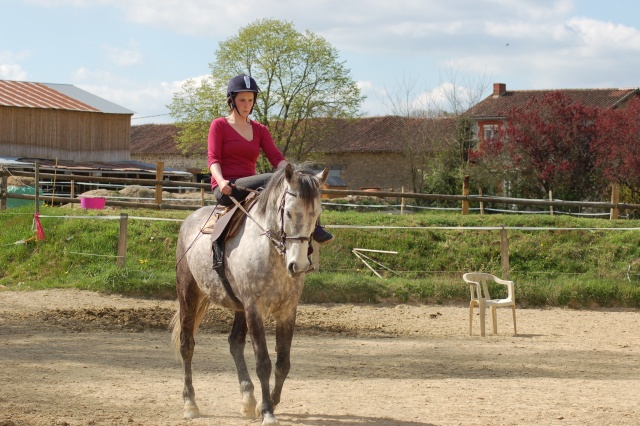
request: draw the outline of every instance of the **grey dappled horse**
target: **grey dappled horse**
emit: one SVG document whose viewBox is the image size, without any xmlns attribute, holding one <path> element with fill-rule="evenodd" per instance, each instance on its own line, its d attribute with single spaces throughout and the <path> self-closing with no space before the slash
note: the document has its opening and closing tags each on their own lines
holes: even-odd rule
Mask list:
<svg viewBox="0 0 640 426">
<path fill-rule="evenodd" d="M 297 305 L 303 289 L 304 276 L 311 266 L 308 253 L 312 233 L 321 211 L 320 190 L 328 175 L 328 167 L 317 175 L 309 170 L 289 165 L 274 174 L 237 233 L 226 241 L 224 254 L 225 272 L 228 282 L 227 289 L 213 268 L 210 236 L 201 234 L 200 230 L 212 214 L 213 206 L 203 207 L 188 216 L 181 227 L 177 244 L 177 289 L 179 308 L 173 319 L 173 342 L 181 354 L 184 374 L 184 418 L 199 417 L 192 380 L 192 360 L 195 343 L 194 336 L 211 302 L 236 312 L 229 339 L 230 351 L 236 365 L 242 399 L 241 414 L 250 417 L 262 415 L 262 425 L 278 424 L 273 410 L 280 400 L 282 387 L 290 368 L 290 352 L 295 323 Z M 270 391 L 269 384 L 272 367 L 266 343 L 264 320 L 270 314 L 276 321 L 276 346 L 275 383 Z M 244 358 L 244 349 L 248 331 L 253 346 L 256 363 L 256 370 L 262 393 L 262 403 L 258 406 L 254 394 L 254 388 Z"/>
</svg>

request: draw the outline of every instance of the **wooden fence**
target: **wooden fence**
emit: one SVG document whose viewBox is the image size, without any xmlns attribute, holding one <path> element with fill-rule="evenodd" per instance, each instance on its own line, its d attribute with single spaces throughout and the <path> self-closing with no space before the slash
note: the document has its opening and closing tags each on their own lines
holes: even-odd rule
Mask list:
<svg viewBox="0 0 640 426">
<path fill-rule="evenodd" d="M 153 203 L 132 202 L 116 200 L 107 200 L 106 205 L 113 206 L 139 208 L 193 210 L 205 205 L 205 191 L 210 190 L 210 185 L 205 183 L 177 182 L 163 179 L 162 168 L 158 169 L 155 180 L 143 179 L 116 178 L 61 174 L 48 174 L 40 173 L 37 162 L 35 172 L 14 171 L 10 172 L 3 168 L 0 174 L 0 209 L 6 208 L 6 202 L 7 198 L 35 200 L 37 210 L 41 199 L 39 192 L 41 178 L 59 182 L 64 181 L 103 184 L 113 184 L 155 186 L 155 199 Z M 482 206 L 487 203 L 507 204 L 529 206 L 534 206 L 576 208 L 610 209 L 610 219 L 618 219 L 619 212 L 625 210 L 640 210 L 640 204 L 620 203 L 618 186 L 613 186 L 611 202 L 567 201 L 559 200 L 527 199 L 480 195 L 473 195 L 469 194 L 468 179 L 464 179 L 463 184 L 463 195 L 428 194 L 407 192 L 324 189 L 323 194 L 336 197 L 359 196 L 373 196 L 383 198 L 394 198 L 441 201 L 461 202 L 462 214 L 469 214 L 469 203 L 478 203 Z M 182 205 L 163 202 L 163 188 L 192 188 L 200 191 L 200 200 L 192 205 Z M 11 175 L 21 177 L 35 178 L 35 195 L 19 194 L 9 194 L 7 190 L 7 178 Z M 80 197 L 71 196 L 46 196 L 47 200 L 53 203 L 81 203 Z"/>
</svg>

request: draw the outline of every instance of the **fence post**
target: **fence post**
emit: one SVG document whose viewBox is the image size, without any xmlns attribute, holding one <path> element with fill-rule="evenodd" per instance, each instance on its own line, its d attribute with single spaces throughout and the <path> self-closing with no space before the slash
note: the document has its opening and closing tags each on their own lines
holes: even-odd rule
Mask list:
<svg viewBox="0 0 640 426">
<path fill-rule="evenodd" d="M 552 201 L 553 201 L 553 198 L 552 191 L 550 188 L 549 193 L 549 200 Z M 550 206 L 550 215 L 553 216 L 554 216 L 554 207 L 552 206 Z"/>
<path fill-rule="evenodd" d="M 162 193 L 163 189 L 162 184 L 156 184 L 155 191 L 155 204 L 157 205 L 161 205 L 162 203 Z M 162 181 L 163 179 L 163 174 L 164 162 L 160 161 L 158 163 L 157 161 L 156 172 L 156 180 L 158 181 Z"/>
<path fill-rule="evenodd" d="M 619 201 L 619 184 L 615 182 L 612 186 L 611 203 L 615 205 L 610 209 L 610 220 L 614 220 L 618 219 L 619 213 L 618 205 Z"/>
<path fill-rule="evenodd" d="M 501 242 L 501 253 L 502 273 L 504 278 L 507 279 L 509 278 L 509 246 L 507 232 L 503 224 L 500 232 Z"/>
<path fill-rule="evenodd" d="M 484 213 L 484 202 L 482 201 L 479 202 L 480 214 L 483 215 Z M 478 186 L 478 193 L 481 198 L 483 195 L 483 191 L 481 186 Z"/>
<path fill-rule="evenodd" d="M 35 161 L 35 213 L 39 215 L 39 193 L 40 189 L 39 178 L 39 169 L 40 163 Z"/>
<path fill-rule="evenodd" d="M 401 198 L 401 215 L 404 215 L 405 203 L 405 199 L 403 195 Z M 401 189 L 401 193 L 404 193 L 404 186 L 402 186 Z"/>
<path fill-rule="evenodd" d="M 118 244 L 117 251 L 117 265 L 121 267 L 125 266 L 126 259 L 127 241 L 128 214 L 122 213 L 120 216 L 120 224 Z"/>
<path fill-rule="evenodd" d="M 469 175 L 465 175 L 463 178 L 463 188 L 462 195 L 466 197 L 468 197 L 470 193 L 469 183 L 470 177 Z M 468 198 L 462 201 L 462 214 L 466 216 L 469 212 L 469 203 Z"/>
<path fill-rule="evenodd" d="M 0 210 L 5 210 L 7 207 L 8 175 L 5 179 L 4 171 L 4 168 L 0 167 Z"/>
</svg>

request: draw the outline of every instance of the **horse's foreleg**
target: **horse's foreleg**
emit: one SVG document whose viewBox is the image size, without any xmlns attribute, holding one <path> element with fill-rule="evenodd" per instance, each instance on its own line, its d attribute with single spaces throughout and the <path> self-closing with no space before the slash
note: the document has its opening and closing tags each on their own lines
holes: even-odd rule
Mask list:
<svg viewBox="0 0 640 426">
<path fill-rule="evenodd" d="M 278 424 L 273 412 L 273 406 L 269 391 L 269 383 L 272 367 L 268 352 L 266 341 L 264 325 L 262 316 L 258 313 L 254 307 L 251 307 L 246 309 L 246 319 L 254 350 L 256 365 L 256 372 L 261 384 L 262 398 L 262 404 L 258 408 L 263 419 L 262 426 L 269 425 Z"/>
<path fill-rule="evenodd" d="M 296 314 L 295 310 L 290 317 L 283 320 L 278 320 L 276 327 L 276 348 L 277 356 L 275 372 L 275 385 L 271 392 L 271 398 L 275 408 L 280 401 L 282 388 L 290 369 L 290 352 L 294 331 Z"/>
<path fill-rule="evenodd" d="M 241 414 L 246 417 L 255 417 L 256 413 L 256 407 L 257 403 L 254 394 L 254 386 L 250 378 L 244 355 L 244 350 L 246 341 L 247 327 L 245 312 L 236 312 L 234 320 L 233 327 L 228 339 L 230 348 L 230 352 L 234 360 L 236 366 L 242 399 Z"/>
</svg>

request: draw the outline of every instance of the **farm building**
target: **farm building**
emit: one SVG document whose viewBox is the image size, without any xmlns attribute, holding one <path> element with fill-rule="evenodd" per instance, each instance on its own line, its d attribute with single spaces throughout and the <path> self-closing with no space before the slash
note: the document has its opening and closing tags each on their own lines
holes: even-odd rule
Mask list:
<svg viewBox="0 0 640 426">
<path fill-rule="evenodd" d="M 453 119 L 433 119 L 390 117 L 368 117 L 355 119 L 335 119 L 323 121 L 321 137 L 312 142 L 313 148 L 306 160 L 316 164 L 319 169 L 329 164 L 331 170 L 329 187 L 333 189 L 361 189 L 400 190 L 404 187 L 405 191 L 413 191 L 413 179 L 410 163 L 406 157 L 412 155 L 412 150 L 430 154 L 438 147 L 441 140 L 454 137 L 455 123 Z M 195 173 L 206 169 L 206 145 L 203 140 L 201 151 L 184 154 L 178 149 L 173 139 L 177 131 L 175 125 L 159 124 L 132 126 L 131 154 L 132 158 L 141 161 L 164 161 L 167 166 Z"/>
<path fill-rule="evenodd" d="M 525 106 L 533 97 L 541 97 L 546 94 L 560 92 L 566 95 L 574 102 L 585 106 L 605 109 L 612 108 L 617 108 L 623 105 L 631 98 L 640 96 L 640 89 L 636 88 L 622 89 L 612 88 L 606 89 L 568 89 L 546 90 L 508 90 L 505 83 L 493 83 L 493 93 L 464 113 L 473 121 L 473 131 L 479 141 L 498 133 L 506 123 L 506 116 L 512 108 Z"/>
<path fill-rule="evenodd" d="M 129 151 L 131 128 L 131 117 L 134 112 L 71 85 L 12 81 L 0 81 L 0 157 L 58 159 L 69 161 L 128 161 L 130 157 Z"/>
<path fill-rule="evenodd" d="M 207 168 L 207 148 L 206 143 L 203 143 L 200 149 L 193 150 L 186 153 L 179 149 L 174 139 L 178 131 L 177 127 L 172 124 L 146 124 L 142 125 L 132 126 L 130 152 L 131 158 L 137 161 L 154 164 L 158 162 L 163 162 L 166 168 L 185 171 L 191 173 L 199 180 L 203 178 Z"/>
<path fill-rule="evenodd" d="M 413 191 L 421 185 L 418 181 L 422 178 L 419 169 L 425 165 L 424 160 L 431 157 L 442 148 L 443 144 L 450 143 L 455 137 L 456 120 L 452 118 L 412 118 L 396 116 L 368 117 L 350 120 L 344 119 L 332 119 L 333 123 L 323 133 L 322 139 L 317 141 L 311 155 L 312 159 L 317 162 L 330 165 L 332 171 L 338 174 L 343 181 L 347 183 L 349 189 L 367 189 L 387 191 Z"/>
<path fill-rule="evenodd" d="M 71 85 L 0 80 L 0 166 L 11 170 L 34 171 L 36 161 L 43 173 L 58 173 L 113 177 L 142 178 L 155 178 L 157 165 L 131 160 L 130 151 L 132 111 Z M 191 180 L 192 175 L 187 172 L 168 169 L 163 172 L 166 178 L 174 180 Z M 68 192 L 68 188 L 58 182 L 55 192 L 62 195 Z M 53 185 L 44 181 L 44 188 L 54 191 Z"/>
</svg>

